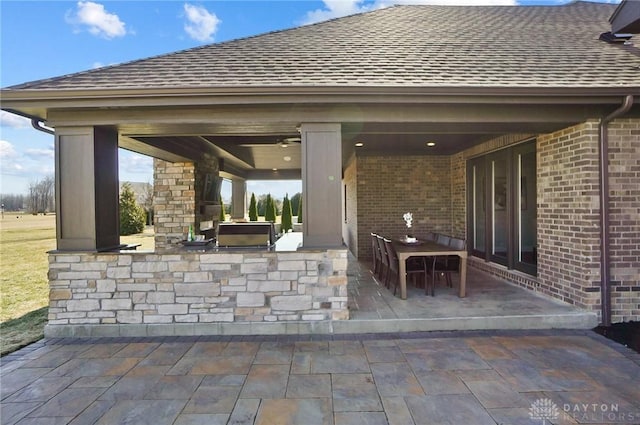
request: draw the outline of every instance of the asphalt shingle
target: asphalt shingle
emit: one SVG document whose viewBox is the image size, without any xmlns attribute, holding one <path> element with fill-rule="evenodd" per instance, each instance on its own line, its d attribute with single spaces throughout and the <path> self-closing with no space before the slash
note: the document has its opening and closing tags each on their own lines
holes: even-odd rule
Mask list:
<svg viewBox="0 0 640 425">
<path fill-rule="evenodd" d="M 608 20 L 616 5 L 578 2 L 561 6 L 397 6 L 320 23 L 191 49 L 114 66 L 13 86 L 10 90 L 61 90 L 267 87 L 320 87 L 324 86 L 367 87 L 448 87 L 563 88 L 640 87 L 640 49 L 633 46 L 612 45 L 599 40 L 599 35 L 610 29 Z"/>
</svg>

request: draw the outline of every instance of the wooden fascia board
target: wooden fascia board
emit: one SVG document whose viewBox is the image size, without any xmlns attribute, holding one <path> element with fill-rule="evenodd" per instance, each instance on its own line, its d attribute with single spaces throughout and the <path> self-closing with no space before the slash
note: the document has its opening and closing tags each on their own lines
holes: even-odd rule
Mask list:
<svg viewBox="0 0 640 425">
<path fill-rule="evenodd" d="M 261 106 L 213 106 L 206 108 L 182 108 L 178 115 L 175 108 L 90 110 L 51 111 L 48 117 L 48 126 L 63 125 L 69 126 L 86 125 L 118 125 L 121 129 L 130 127 L 134 130 L 123 132 L 127 134 L 154 134 L 154 132 L 144 133 L 134 132 L 136 125 L 149 128 L 156 124 L 163 126 L 177 125 L 193 131 L 199 125 L 198 132 L 203 135 L 224 134 L 224 130 L 219 133 L 218 128 L 232 128 L 236 125 L 271 123 L 289 123 L 294 129 L 296 123 L 349 122 L 444 123 L 466 122 L 471 123 L 513 123 L 572 122 L 600 116 L 608 110 L 608 105 L 589 104 L 569 105 L 564 104 L 540 106 L 527 104 L 502 104 L 487 105 L 469 104 L 450 105 L 444 104 L 353 104 L 344 108 L 337 105 L 299 105 L 293 109 L 288 105 L 273 105 L 268 108 Z"/>
</svg>

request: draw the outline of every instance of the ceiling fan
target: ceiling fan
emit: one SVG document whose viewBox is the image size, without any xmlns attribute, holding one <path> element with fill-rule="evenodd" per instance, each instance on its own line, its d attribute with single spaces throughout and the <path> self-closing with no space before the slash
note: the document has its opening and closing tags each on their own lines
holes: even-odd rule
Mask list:
<svg viewBox="0 0 640 425">
<path fill-rule="evenodd" d="M 273 141 L 266 141 L 262 143 L 242 143 L 237 146 L 246 147 L 263 147 L 271 145 L 275 146 L 279 146 L 285 148 L 295 144 L 301 144 L 301 137 L 287 137 L 285 138 L 280 138 Z"/>
</svg>

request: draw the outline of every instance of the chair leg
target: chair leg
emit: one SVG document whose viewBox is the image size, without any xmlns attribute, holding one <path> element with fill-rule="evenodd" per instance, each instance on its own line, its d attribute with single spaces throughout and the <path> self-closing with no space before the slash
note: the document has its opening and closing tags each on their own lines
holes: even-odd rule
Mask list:
<svg viewBox="0 0 640 425">
<path fill-rule="evenodd" d="M 434 292 L 435 282 L 434 280 L 430 280 L 428 275 L 426 273 L 424 276 L 425 291 L 425 295 L 429 295 L 429 288 L 430 290 L 430 295 L 434 297 Z"/>
</svg>

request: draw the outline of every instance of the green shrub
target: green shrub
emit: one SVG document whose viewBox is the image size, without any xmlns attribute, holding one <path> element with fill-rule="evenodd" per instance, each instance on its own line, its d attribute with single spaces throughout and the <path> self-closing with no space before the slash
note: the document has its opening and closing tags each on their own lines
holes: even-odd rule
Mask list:
<svg viewBox="0 0 640 425">
<path fill-rule="evenodd" d="M 284 234 L 293 228 L 292 223 L 292 218 L 291 203 L 288 197 L 288 194 L 286 194 L 282 204 L 282 208 L 281 227 Z"/>
<path fill-rule="evenodd" d="M 298 205 L 297 220 L 298 223 L 303 223 L 303 214 L 302 209 L 303 199 L 304 198 L 300 197 Z"/>
<path fill-rule="evenodd" d="M 120 235 L 123 236 L 140 233 L 144 230 L 146 219 L 146 215 L 144 209 L 137 204 L 134 193 L 129 183 L 125 183 L 122 188 L 119 201 L 120 217 Z"/>
<path fill-rule="evenodd" d="M 254 193 L 252 193 L 250 202 L 249 211 L 249 220 L 252 221 L 257 221 L 258 219 L 258 212 L 256 198 Z"/>
<path fill-rule="evenodd" d="M 224 202 L 221 202 L 221 206 L 219 218 L 219 221 L 222 222 L 226 221 L 226 214 Z"/>
<path fill-rule="evenodd" d="M 265 212 L 265 221 L 275 222 L 276 217 L 275 214 L 275 205 L 273 199 L 270 194 L 267 194 Z"/>
</svg>

